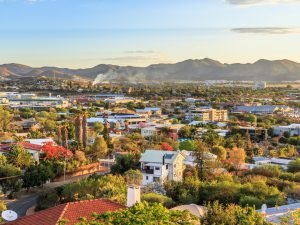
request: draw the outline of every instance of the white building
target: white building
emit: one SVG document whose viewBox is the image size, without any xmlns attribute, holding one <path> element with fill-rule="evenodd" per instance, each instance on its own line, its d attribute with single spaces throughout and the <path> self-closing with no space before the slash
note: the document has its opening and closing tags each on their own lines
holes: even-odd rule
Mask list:
<svg viewBox="0 0 300 225">
<path fill-rule="evenodd" d="M 300 124 L 291 124 L 287 126 L 275 126 L 271 127 L 273 128 L 273 134 L 276 135 L 282 135 L 286 132 L 288 132 L 291 136 L 295 136 L 300 135 Z"/>
<path fill-rule="evenodd" d="M 163 184 L 164 181 L 168 180 L 181 181 L 183 176 L 183 171 L 185 167 L 183 163 L 185 156 L 179 151 L 172 151 L 150 150 L 146 150 L 142 156 L 140 160 L 143 177 L 142 185 L 145 185 L 153 183 L 158 183 Z"/>
<path fill-rule="evenodd" d="M 141 135 L 144 137 L 151 137 L 155 136 L 156 132 L 156 127 L 154 126 L 147 126 L 149 127 L 145 127 L 141 128 Z"/>
<path fill-rule="evenodd" d="M 254 163 L 255 164 L 248 164 L 248 168 L 250 169 L 254 169 L 253 168 L 265 165 L 276 165 L 280 166 L 284 169 L 287 169 L 287 165 L 294 160 L 280 158 L 276 158 L 258 157 L 253 157 Z"/>
</svg>

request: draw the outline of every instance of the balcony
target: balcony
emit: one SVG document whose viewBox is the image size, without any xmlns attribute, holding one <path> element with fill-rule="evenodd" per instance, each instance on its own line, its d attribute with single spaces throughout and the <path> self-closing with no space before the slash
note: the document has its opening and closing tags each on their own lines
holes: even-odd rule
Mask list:
<svg viewBox="0 0 300 225">
<path fill-rule="evenodd" d="M 154 169 L 147 169 L 145 168 L 141 170 L 143 174 L 144 173 L 149 174 L 154 174 Z"/>
</svg>

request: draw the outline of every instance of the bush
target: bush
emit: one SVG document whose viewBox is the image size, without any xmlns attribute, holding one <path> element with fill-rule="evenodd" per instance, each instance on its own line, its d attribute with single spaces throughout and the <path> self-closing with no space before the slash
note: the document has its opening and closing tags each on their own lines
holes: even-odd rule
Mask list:
<svg viewBox="0 0 300 225">
<path fill-rule="evenodd" d="M 283 180 L 293 181 L 295 179 L 295 175 L 293 173 L 285 172 L 283 173 L 278 177 Z"/>
<path fill-rule="evenodd" d="M 300 172 L 298 172 L 294 174 L 294 181 L 296 182 L 300 182 Z"/>
<path fill-rule="evenodd" d="M 268 165 L 264 165 L 262 166 L 256 167 L 251 170 L 250 173 L 252 174 L 259 175 L 267 177 L 279 177 L 281 173 L 281 168 L 278 166 Z"/>
<path fill-rule="evenodd" d="M 246 206 L 255 207 L 256 209 L 260 209 L 263 203 L 260 199 L 254 196 L 245 196 L 241 197 L 241 198 L 239 202 L 240 205 L 244 207 Z"/>
<path fill-rule="evenodd" d="M 220 224 L 241 225 L 252 224 L 259 225 L 263 225 L 268 224 L 260 213 L 256 212 L 254 208 L 250 207 L 241 208 L 241 207 L 236 205 L 230 204 L 232 205 L 224 206 L 216 202 L 207 205 L 207 211 L 206 215 L 202 218 L 201 219 L 201 224 L 205 225 Z"/>
<path fill-rule="evenodd" d="M 274 186 L 276 187 L 281 191 L 282 191 L 286 188 L 291 186 L 293 184 L 290 181 L 278 179 L 279 178 L 271 178 L 267 180 L 267 184 L 270 186 Z"/>
<path fill-rule="evenodd" d="M 291 185 L 293 186 L 289 187 L 284 190 L 287 195 L 295 199 L 300 199 L 300 185 Z"/>
<path fill-rule="evenodd" d="M 37 204 L 37 208 L 36 206 L 35 211 L 38 211 L 50 208 L 55 206 L 59 204 L 59 197 L 56 192 L 49 192 L 51 193 L 46 193 L 42 194 L 38 197 Z"/>
<path fill-rule="evenodd" d="M 295 161 L 291 161 L 288 165 L 288 172 L 297 173 L 295 172 L 300 172 L 300 158 L 296 159 Z"/>
<path fill-rule="evenodd" d="M 278 198 L 278 196 L 273 196 L 275 197 L 271 197 L 267 199 L 266 199 L 265 203 L 266 203 L 268 207 L 273 207 L 283 205 L 287 204 L 286 203 L 286 202 L 284 198 Z"/>
<path fill-rule="evenodd" d="M 155 193 L 150 193 L 142 195 L 142 201 L 146 201 L 150 203 L 160 203 L 164 206 L 168 208 L 170 208 L 174 206 L 175 204 L 175 202 L 170 198 L 166 196 Z"/>
</svg>

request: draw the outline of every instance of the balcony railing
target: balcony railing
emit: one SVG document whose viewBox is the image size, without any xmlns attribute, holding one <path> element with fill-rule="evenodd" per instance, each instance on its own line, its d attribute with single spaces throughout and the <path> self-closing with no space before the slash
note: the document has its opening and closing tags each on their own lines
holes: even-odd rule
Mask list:
<svg viewBox="0 0 300 225">
<path fill-rule="evenodd" d="M 142 169 L 142 173 L 150 174 L 154 174 L 154 169 Z"/>
</svg>

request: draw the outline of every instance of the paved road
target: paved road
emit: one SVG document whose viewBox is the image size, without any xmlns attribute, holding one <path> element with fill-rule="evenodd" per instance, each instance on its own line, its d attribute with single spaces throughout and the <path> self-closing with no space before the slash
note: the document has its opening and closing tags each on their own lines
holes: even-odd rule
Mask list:
<svg viewBox="0 0 300 225">
<path fill-rule="evenodd" d="M 7 204 L 7 208 L 16 212 L 17 212 L 18 216 L 21 217 L 26 215 L 27 210 L 36 204 L 38 197 L 39 194 L 37 193 L 32 193 L 31 195 L 25 196 Z"/>
</svg>

